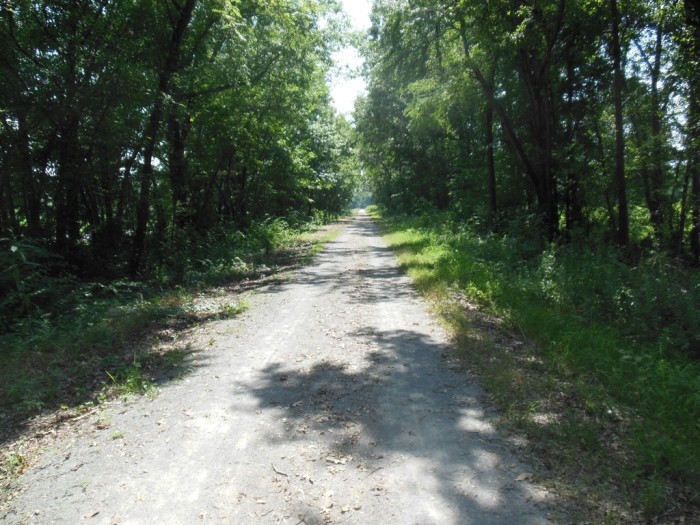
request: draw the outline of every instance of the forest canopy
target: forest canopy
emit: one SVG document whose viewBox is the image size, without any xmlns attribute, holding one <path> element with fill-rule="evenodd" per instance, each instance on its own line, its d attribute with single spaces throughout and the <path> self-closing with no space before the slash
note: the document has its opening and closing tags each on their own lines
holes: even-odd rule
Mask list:
<svg viewBox="0 0 700 525">
<path fill-rule="evenodd" d="M 352 197 L 351 183 L 340 175 L 343 150 L 348 144 L 349 126 L 331 109 L 327 80 L 332 63 L 331 54 L 341 42 L 344 22 L 336 2 L 301 0 L 7 0 L 0 2 L 0 233 L 5 262 L 10 267 L 20 255 L 37 261 L 36 253 L 44 254 L 41 265 L 58 257 L 72 272 L 92 278 L 151 275 L 191 240 L 225 228 L 244 231 L 254 222 L 277 216 L 293 221 L 342 210 Z M 11 276 L 4 275 L 5 285 L 14 286 Z"/>
<path fill-rule="evenodd" d="M 696 2 L 645 0 L 594 0 L 577 2 L 558 0 L 472 2 L 460 0 L 375 1 L 370 39 L 367 48 L 369 91 L 356 112 L 362 153 L 376 198 L 391 210 L 414 211 L 427 207 L 452 210 L 464 219 L 477 218 L 506 230 L 517 220 L 525 230 L 538 230 L 550 241 L 565 241 L 594 233 L 622 246 L 650 246 L 700 261 L 700 189 L 698 127 L 700 12 Z"/>
</svg>

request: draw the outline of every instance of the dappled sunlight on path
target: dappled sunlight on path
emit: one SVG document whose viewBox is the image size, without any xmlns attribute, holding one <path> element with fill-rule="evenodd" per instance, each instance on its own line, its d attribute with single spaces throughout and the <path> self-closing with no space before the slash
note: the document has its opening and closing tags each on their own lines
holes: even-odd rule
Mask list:
<svg viewBox="0 0 700 525">
<path fill-rule="evenodd" d="M 1 521 L 7 523 L 32 511 L 70 523 L 97 510 L 95 523 L 107 523 L 116 516 L 124 523 L 175 523 L 318 523 L 545 524 L 553 502 L 547 491 L 529 484 L 521 475 L 528 470 L 510 452 L 511 444 L 496 433 L 479 387 L 447 357 L 448 339 L 431 317 L 379 236 L 375 225 L 362 213 L 308 267 L 250 297 L 250 310 L 240 318 L 208 324 L 199 347 L 207 362 L 179 382 L 165 384 L 157 398 L 110 408 L 101 417 L 109 422 L 109 433 L 88 428 L 69 445 L 70 459 L 65 460 L 65 448 L 46 456 L 41 466 L 26 475 L 27 490 L 17 503 L 18 514 Z"/>
</svg>

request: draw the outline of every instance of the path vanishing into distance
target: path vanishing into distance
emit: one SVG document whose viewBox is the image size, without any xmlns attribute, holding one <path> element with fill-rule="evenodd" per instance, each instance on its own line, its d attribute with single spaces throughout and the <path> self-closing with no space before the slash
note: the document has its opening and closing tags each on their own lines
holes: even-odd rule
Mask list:
<svg viewBox="0 0 700 525">
<path fill-rule="evenodd" d="M 445 354 L 450 342 L 398 266 L 371 219 L 363 212 L 348 221 L 341 234 L 309 265 L 277 283 L 260 288 L 249 296 L 250 309 L 236 318 L 206 324 L 194 341 L 187 376 L 161 384 L 157 396 L 108 403 L 45 451 L 40 461 L 19 478 L 23 488 L 0 523 L 81 524 L 309 524 L 338 523 L 367 524 L 547 524 L 556 512 L 556 497 L 528 481 L 531 470 L 511 453 L 516 444 L 495 432 L 479 386 Z"/>
</svg>

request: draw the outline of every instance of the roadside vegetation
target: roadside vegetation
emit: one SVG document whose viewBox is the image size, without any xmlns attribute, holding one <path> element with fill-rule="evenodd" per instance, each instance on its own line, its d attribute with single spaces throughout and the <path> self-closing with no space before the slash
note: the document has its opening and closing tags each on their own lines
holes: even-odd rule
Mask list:
<svg viewBox="0 0 700 525">
<path fill-rule="evenodd" d="M 383 215 L 391 243 L 419 288 L 438 297 L 441 311 L 455 331 L 463 357 L 479 374 L 508 421 L 532 442 L 544 464 L 570 481 L 570 494 L 602 511 L 593 522 L 675 522 L 700 520 L 700 245 L 700 10 L 696 2 L 618 1 L 561 2 L 557 0 L 474 2 L 399 0 L 375 3 L 369 42 L 365 46 L 367 94 L 355 108 L 358 149 L 367 184 Z M 615 501 L 609 513 L 602 504 Z"/>
<path fill-rule="evenodd" d="M 146 393 L 153 388 L 161 375 L 171 373 L 186 357 L 187 349 L 176 347 L 163 352 L 154 351 L 139 341 L 147 334 L 157 339 L 161 328 L 181 329 L 210 320 L 233 317 L 246 309 L 245 284 L 262 279 L 304 261 L 330 238 L 323 228 L 325 221 L 319 216 L 318 220 L 291 225 L 283 219 L 268 219 L 252 225 L 245 233 L 238 231 L 212 233 L 177 254 L 180 260 L 164 267 L 151 279 L 138 281 L 125 280 L 85 282 L 64 273 L 52 276 L 53 265 L 61 261 L 37 246 L 24 243 L 4 252 L 13 258 L 5 262 L 15 282 L 15 288 L 3 298 L 2 306 L 4 332 L 0 336 L 0 386 L 0 411 L 6 418 L 21 421 L 44 410 L 95 404 L 114 394 Z M 32 313 L 16 315 L 18 304 L 22 304 Z M 5 427 L 1 435 L 13 430 Z"/>
<path fill-rule="evenodd" d="M 700 364 L 697 359 L 697 340 L 700 306 L 700 276 L 661 254 L 652 254 L 631 265 L 621 262 L 620 250 L 603 244 L 595 250 L 568 245 L 537 250 L 523 237 L 495 234 L 438 213 L 415 216 L 383 216 L 376 207 L 369 210 L 384 223 L 388 241 L 418 288 L 433 300 L 457 338 L 459 355 L 480 377 L 511 428 L 528 437 L 543 463 L 568 482 L 570 494 L 588 505 L 617 500 L 630 502 L 630 507 L 595 509 L 614 521 L 639 515 L 649 519 L 677 517 L 700 506 L 697 489 L 700 476 Z"/>
</svg>

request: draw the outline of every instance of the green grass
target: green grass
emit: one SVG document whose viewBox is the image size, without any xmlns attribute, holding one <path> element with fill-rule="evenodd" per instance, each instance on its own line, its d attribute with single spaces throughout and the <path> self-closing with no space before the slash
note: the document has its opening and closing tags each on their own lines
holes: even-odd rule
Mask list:
<svg viewBox="0 0 700 525">
<path fill-rule="evenodd" d="M 698 346 L 700 314 L 700 279 L 696 272 L 679 267 L 658 253 L 631 267 L 623 263 L 613 249 L 605 247 L 550 246 L 538 251 L 521 239 L 478 233 L 465 225 L 451 222 L 447 216 L 383 219 L 388 241 L 419 290 L 433 298 L 458 339 L 462 357 L 478 374 L 512 425 L 528 435 L 550 445 L 545 453 L 563 470 L 588 473 L 588 480 L 602 472 L 625 486 L 646 518 L 657 516 L 668 504 L 669 484 L 685 487 L 685 493 L 698 494 L 700 474 L 700 368 Z M 536 344 L 501 348 L 494 330 L 479 330 L 454 300 L 456 294 L 503 321 L 506 330 Z"/>
</svg>

